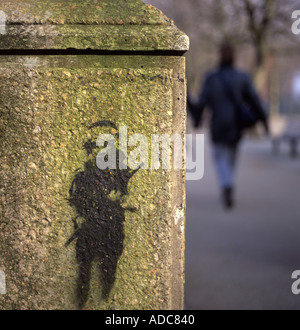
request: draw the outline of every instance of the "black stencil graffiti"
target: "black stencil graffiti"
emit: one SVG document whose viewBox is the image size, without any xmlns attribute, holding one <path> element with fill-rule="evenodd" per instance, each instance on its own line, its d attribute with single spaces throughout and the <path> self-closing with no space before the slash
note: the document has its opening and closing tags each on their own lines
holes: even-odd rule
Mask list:
<svg viewBox="0 0 300 330">
<path fill-rule="evenodd" d="M 69 203 L 77 211 L 77 217 L 73 219 L 75 231 L 66 244 L 67 246 L 76 239 L 76 258 L 79 268 L 78 272 L 77 289 L 76 295 L 79 309 L 84 307 L 88 299 L 90 288 L 91 270 L 94 259 L 98 262 L 101 286 L 102 290 L 102 299 L 107 299 L 114 284 L 118 261 L 123 251 L 124 233 L 125 210 L 135 212 L 134 208 L 126 208 L 122 206 L 121 198 L 128 194 L 128 185 L 129 181 L 138 170 L 119 170 L 119 152 L 117 152 L 117 169 L 110 169 L 100 170 L 96 165 L 95 159 L 89 159 L 84 165 L 84 170 L 76 174 L 69 191 Z M 89 140 L 83 146 L 89 157 L 96 147 L 96 143 Z M 107 121 L 102 121 L 92 125 L 90 128 L 105 126 L 116 128 L 114 124 Z M 77 220 L 80 216 L 84 221 L 79 227 Z M 111 192 L 115 197 L 111 199 Z"/>
</svg>

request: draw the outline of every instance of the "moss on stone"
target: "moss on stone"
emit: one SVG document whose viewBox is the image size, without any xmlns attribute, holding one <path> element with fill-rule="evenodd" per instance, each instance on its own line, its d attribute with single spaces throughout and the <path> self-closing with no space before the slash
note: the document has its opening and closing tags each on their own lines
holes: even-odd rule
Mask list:
<svg viewBox="0 0 300 330">
<path fill-rule="evenodd" d="M 68 204 L 69 190 L 76 173 L 82 169 L 88 157 L 82 146 L 89 139 L 95 141 L 99 134 L 111 132 L 110 128 L 89 129 L 90 125 L 100 120 L 109 120 L 119 126 L 128 126 L 128 134 L 141 133 L 150 138 L 151 134 L 172 134 L 174 113 L 174 82 L 184 69 L 184 59 L 176 57 L 132 56 L 58 56 L 14 57 L 0 57 L 0 125 L 1 159 L 0 208 L 1 212 L 0 233 L 0 267 L 5 271 L 7 278 L 7 295 L 0 297 L 0 309 L 76 309 L 76 294 L 77 266 L 75 254 L 75 242 L 65 248 L 66 242 L 74 231 L 72 218 L 76 217 L 76 211 Z M 136 212 L 126 212 L 124 249 L 118 264 L 115 284 L 107 302 L 100 301 L 101 283 L 98 279 L 96 262 L 94 267 L 87 309 L 167 309 L 171 307 L 170 292 L 172 209 L 172 180 L 170 172 L 161 170 L 153 171 L 140 170 L 130 181 L 128 195 L 122 202 L 136 208 Z M 80 218 L 78 223 L 83 223 L 85 219 Z"/>
<path fill-rule="evenodd" d="M 153 6 L 144 4 L 141 0 L 125 0 L 79 1 L 74 0 L 62 1 L 49 0 L 40 2 L 23 0 L 11 1 L 1 1 L 1 9 L 7 17 L 5 32 L 0 35 L 0 49 L 65 49 L 69 48 L 103 50 L 179 50 L 184 51 L 188 49 L 188 37 L 182 32 L 177 29 L 174 23 Z"/>
<path fill-rule="evenodd" d="M 146 4 L 139 0 L 116 0 L 112 1 L 108 0 L 86 0 L 82 1 L 74 0 L 45 0 L 41 2 L 37 2 L 33 0 L 20 0 L 14 1 L 6 0 L 1 2 L 1 9 L 7 14 L 7 24 L 23 24 L 27 25 L 34 24 L 52 24 L 56 25 L 73 24 L 100 25 L 169 25 L 174 23 L 169 19 L 160 11 L 154 7 Z"/>
</svg>

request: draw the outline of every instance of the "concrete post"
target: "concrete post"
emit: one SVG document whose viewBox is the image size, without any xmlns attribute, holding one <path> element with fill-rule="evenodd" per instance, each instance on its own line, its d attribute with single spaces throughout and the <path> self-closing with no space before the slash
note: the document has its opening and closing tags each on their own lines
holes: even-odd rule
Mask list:
<svg viewBox="0 0 300 330">
<path fill-rule="evenodd" d="M 188 49 L 188 38 L 161 12 L 139 0 L 65 1 L 1 0 L 0 65 L 0 249 L 0 270 L 5 276 L 6 294 L 0 294 L 0 309 L 113 309 L 117 310 L 138 309 L 182 309 L 184 277 L 184 223 L 185 205 L 184 170 L 151 168 L 151 138 L 153 134 L 170 136 L 177 134 L 183 139 L 185 131 L 185 107 L 186 85 L 184 52 Z M 145 155 L 142 168 L 135 170 L 124 165 L 128 155 Z M 99 165 L 101 147 L 107 154 L 102 160 L 115 162 L 117 168 L 101 169 Z M 103 144 L 98 137 L 106 134 L 114 138 Z M 134 145 L 134 134 L 141 134 L 145 138 Z"/>
</svg>

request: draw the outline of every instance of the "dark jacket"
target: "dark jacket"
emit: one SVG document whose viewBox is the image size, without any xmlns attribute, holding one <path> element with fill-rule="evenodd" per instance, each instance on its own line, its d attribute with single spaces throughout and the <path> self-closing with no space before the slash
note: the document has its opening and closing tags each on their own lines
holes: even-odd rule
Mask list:
<svg viewBox="0 0 300 330">
<path fill-rule="evenodd" d="M 239 126 L 236 112 L 236 108 L 232 99 L 228 94 L 219 76 L 225 77 L 232 90 L 235 94 L 235 98 L 248 106 L 250 110 L 254 112 L 258 119 L 265 124 L 267 130 L 267 120 L 264 108 L 248 74 L 242 71 L 238 70 L 231 66 L 222 66 L 213 72 L 208 74 L 205 80 L 200 96 L 196 111 L 196 127 L 201 121 L 203 111 L 206 106 L 212 111 L 211 126 L 211 137 L 213 142 L 225 144 L 234 144 L 238 143 L 242 136 L 242 130 Z"/>
</svg>

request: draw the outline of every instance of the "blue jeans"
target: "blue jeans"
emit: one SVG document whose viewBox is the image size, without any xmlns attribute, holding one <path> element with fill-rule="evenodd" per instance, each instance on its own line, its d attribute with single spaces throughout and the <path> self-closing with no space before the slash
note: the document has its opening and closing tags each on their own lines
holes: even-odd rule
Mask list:
<svg viewBox="0 0 300 330">
<path fill-rule="evenodd" d="M 218 176 L 220 187 L 221 189 L 228 188 L 233 188 L 235 185 L 235 173 L 237 156 L 237 152 L 238 148 L 237 145 L 233 146 L 225 145 L 214 143 L 213 146 L 213 155 Z"/>
</svg>

